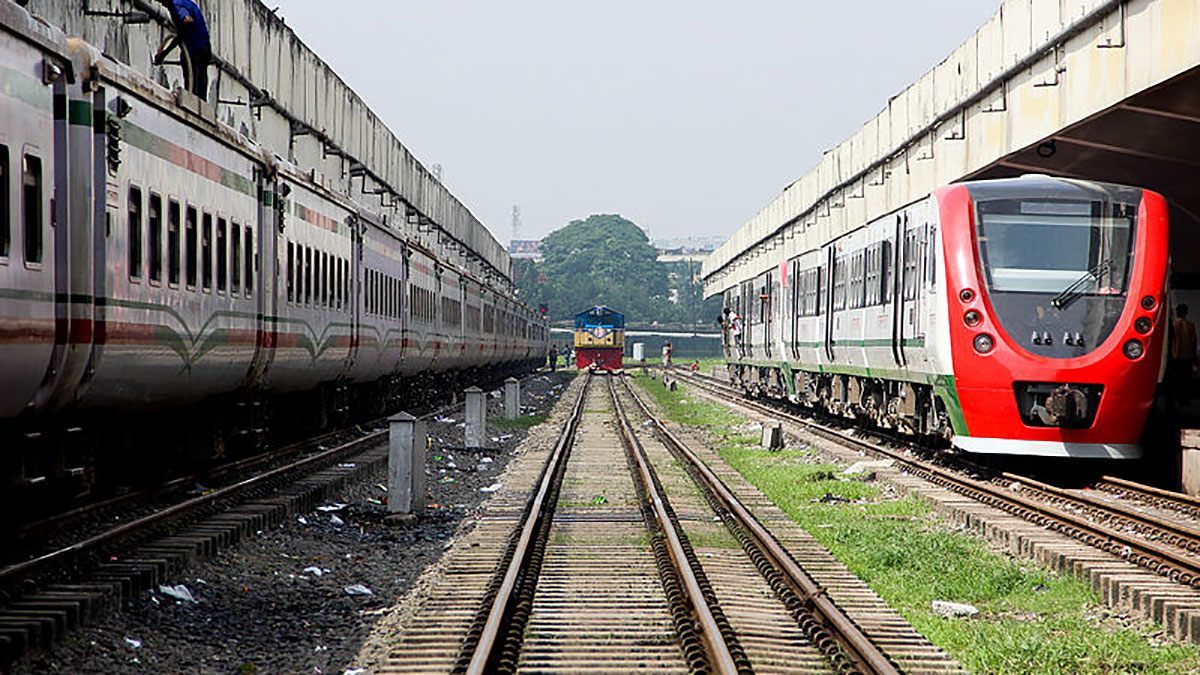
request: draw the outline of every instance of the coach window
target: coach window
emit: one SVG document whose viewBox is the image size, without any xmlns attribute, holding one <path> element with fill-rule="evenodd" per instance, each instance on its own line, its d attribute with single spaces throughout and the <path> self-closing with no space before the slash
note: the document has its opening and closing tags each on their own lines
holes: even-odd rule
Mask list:
<svg viewBox="0 0 1200 675">
<path fill-rule="evenodd" d="M 872 306 L 878 304 L 878 293 L 879 289 L 878 278 L 879 266 L 878 245 L 872 245 L 867 249 L 866 256 L 866 273 L 865 302 L 866 306 Z"/>
<path fill-rule="evenodd" d="M 295 284 L 295 300 L 296 304 L 303 304 L 304 290 L 304 248 L 300 245 L 296 243 Z"/>
<path fill-rule="evenodd" d="M 893 296 L 894 276 L 894 258 L 895 256 L 893 242 L 889 239 L 882 242 L 882 299 L 885 304 L 891 302 Z"/>
<path fill-rule="evenodd" d="M 168 206 L 168 283 L 178 285 L 180 281 L 180 206 L 178 202 L 170 199 Z"/>
<path fill-rule="evenodd" d="M 305 247 L 305 272 L 304 276 L 305 294 L 305 304 L 311 305 L 312 299 L 313 268 L 312 251 L 310 247 Z"/>
<path fill-rule="evenodd" d="M 162 201 L 159 195 L 151 193 L 148 202 L 148 253 L 149 257 L 148 264 L 148 275 L 151 282 L 160 282 L 162 274 Z"/>
<path fill-rule="evenodd" d="M 341 309 L 342 305 L 342 260 L 335 256 L 334 261 L 334 304 L 337 309 Z"/>
<path fill-rule="evenodd" d="M 330 275 L 329 271 L 330 257 L 328 254 L 323 252 L 322 255 L 322 304 L 327 307 L 331 305 L 330 280 Z"/>
<path fill-rule="evenodd" d="M 344 261 L 340 257 L 336 259 L 336 265 L 335 269 L 336 273 L 336 305 L 339 310 L 343 308 L 344 296 Z"/>
<path fill-rule="evenodd" d="M 128 233 L 129 273 L 132 278 L 140 278 L 142 274 L 142 260 L 143 256 L 142 243 L 142 194 L 139 188 L 131 186 L 129 191 L 128 208 Z"/>
<path fill-rule="evenodd" d="M 10 256 L 11 240 L 11 225 L 9 173 L 9 152 L 7 146 L 0 145 L 0 258 L 6 258 Z"/>
<path fill-rule="evenodd" d="M 43 193 L 41 160 L 34 155 L 25 155 L 24 162 L 23 193 L 24 225 L 24 239 L 25 259 L 27 263 L 40 263 L 42 259 L 42 222 L 43 218 L 42 199 Z"/>
<path fill-rule="evenodd" d="M 216 238 L 216 287 L 219 292 L 224 292 L 227 287 L 228 257 L 227 223 L 225 219 L 219 217 L 217 221 Z"/>
<path fill-rule="evenodd" d="M 188 287 L 193 288 L 197 285 L 198 272 L 197 267 L 198 241 L 198 212 L 194 207 L 188 206 L 185 213 L 185 282 Z"/>
<path fill-rule="evenodd" d="M 936 231 L 934 225 L 926 225 L 927 234 L 925 246 L 926 250 L 925 266 L 926 272 L 926 283 L 931 288 L 936 285 L 936 251 L 935 247 L 936 239 Z"/>
<path fill-rule="evenodd" d="M 318 249 L 314 249 L 314 306 L 323 306 L 323 279 L 324 261 L 322 256 L 322 252 Z"/>
<path fill-rule="evenodd" d="M 244 232 L 244 273 L 245 291 L 248 297 L 253 291 L 253 279 L 255 268 L 254 264 L 255 258 L 253 236 L 251 226 L 246 226 Z"/>
<path fill-rule="evenodd" d="M 230 234 L 230 249 L 229 254 L 230 276 L 229 285 L 231 294 L 237 293 L 240 288 L 241 282 L 241 261 L 240 228 L 236 223 L 232 223 Z"/>
<path fill-rule="evenodd" d="M 294 301 L 295 295 L 295 290 L 294 286 L 295 282 L 294 243 L 290 241 L 287 242 L 286 265 L 287 269 L 286 286 L 287 300 L 290 302 Z"/>
<path fill-rule="evenodd" d="M 213 229 L 212 216 L 205 212 L 202 216 L 201 245 L 201 268 L 203 287 L 205 291 L 211 290 L 213 285 Z"/>
</svg>

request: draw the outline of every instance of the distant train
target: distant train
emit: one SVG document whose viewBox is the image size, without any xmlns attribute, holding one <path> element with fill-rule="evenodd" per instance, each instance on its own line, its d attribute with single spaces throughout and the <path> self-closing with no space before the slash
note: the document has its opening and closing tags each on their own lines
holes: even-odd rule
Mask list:
<svg viewBox="0 0 1200 675">
<path fill-rule="evenodd" d="M 1162 196 L 1133 187 L 1041 176 L 1028 177 L 962 183 L 940 188 L 923 199 L 796 255 L 782 265 L 743 279 L 723 292 L 725 349 L 731 377 L 746 388 L 913 433 L 943 435 L 962 451 L 1079 458 L 1135 458 L 1163 367 L 1167 327 L 1168 214 Z"/>
<path fill-rule="evenodd" d="M 260 433 L 268 419 L 316 426 L 349 410 L 382 410 L 428 382 L 458 373 L 526 369 L 542 361 L 548 342 L 548 326 L 501 283 L 480 279 L 411 239 L 370 208 L 312 181 L 313 177 L 230 128 L 178 104 L 174 94 L 144 76 L 49 27 L 6 0 L 0 0 L 0 151 L 0 436 L 8 476 L 17 481 L 79 470 L 90 458 L 69 456 L 64 420 L 104 421 L 112 413 L 157 410 L 131 429 L 111 423 L 92 426 L 110 437 L 157 428 L 205 446 Z"/>
<path fill-rule="evenodd" d="M 597 306 L 574 316 L 574 344 L 576 356 L 576 365 L 579 369 L 594 367 L 604 370 L 622 370 L 625 327 L 624 316 L 620 313 L 603 306 Z"/>
</svg>

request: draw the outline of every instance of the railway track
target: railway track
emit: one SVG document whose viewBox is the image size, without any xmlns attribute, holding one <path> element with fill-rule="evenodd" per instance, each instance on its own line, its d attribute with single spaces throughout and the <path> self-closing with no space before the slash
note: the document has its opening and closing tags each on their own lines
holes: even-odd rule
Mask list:
<svg viewBox="0 0 1200 675">
<path fill-rule="evenodd" d="M 1105 478 L 1097 486 L 1099 490 L 1075 490 L 1059 488 L 1027 477 L 1009 473 L 1001 474 L 998 481 L 983 481 L 915 457 L 905 452 L 874 443 L 762 402 L 744 398 L 737 389 L 709 378 L 673 372 L 671 376 L 725 398 L 734 397 L 739 405 L 801 426 L 812 433 L 840 444 L 893 460 L 921 478 L 1050 530 L 1061 533 L 1162 575 L 1180 584 L 1200 589 L 1200 523 L 1179 523 L 1178 513 L 1200 514 L 1200 502 L 1190 497 L 1114 478 Z M 1152 509 L 1137 507 L 1112 498 L 1114 494 L 1131 495 L 1156 507 Z"/>
<path fill-rule="evenodd" d="M 95 504 L 43 520 L 38 527 L 49 531 L 88 518 L 97 519 L 95 509 L 111 522 L 118 513 L 119 525 L 86 529 L 86 535 L 75 539 L 60 533 L 55 539 L 66 542 L 0 568 L 0 667 L 32 649 L 48 647 L 71 630 L 97 622 L 136 593 L 164 582 L 199 557 L 205 557 L 281 522 L 292 513 L 305 512 L 355 482 L 387 466 L 386 426 L 376 430 L 371 422 L 336 431 L 219 467 L 219 472 L 235 481 L 196 497 L 152 505 L 147 500 L 161 498 L 170 487 Z M 422 415 L 427 418 L 456 406 L 442 406 Z"/>
<path fill-rule="evenodd" d="M 771 532 L 791 521 L 775 508 L 767 521 L 755 516 L 764 510 L 762 495 L 749 507 L 700 454 L 674 435 L 620 376 L 589 377 L 579 393 L 518 517 L 512 496 L 500 499 L 501 522 L 480 529 L 447 571 L 450 579 L 407 624 L 387 664 L 405 672 L 620 672 L 650 669 L 665 672 L 844 672 L 877 673 L 957 671 L 958 666 L 919 635 L 811 539 L 793 536 L 785 542 Z M 478 608 L 467 622 L 462 605 L 474 598 Z M 480 572 L 487 559 L 496 562 L 485 583 Z M 448 661 L 443 652 L 457 645 L 457 657 Z"/>
</svg>

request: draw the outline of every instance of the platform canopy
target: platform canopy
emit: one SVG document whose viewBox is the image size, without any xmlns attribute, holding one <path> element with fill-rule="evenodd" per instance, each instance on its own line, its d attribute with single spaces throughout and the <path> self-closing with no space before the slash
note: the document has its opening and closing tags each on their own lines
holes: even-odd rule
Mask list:
<svg viewBox="0 0 1200 675">
<path fill-rule="evenodd" d="M 579 313 L 574 316 L 574 325 L 576 329 L 582 329 L 594 326 L 603 326 L 615 328 L 625 328 L 624 315 L 605 306 L 596 306 L 586 311 Z"/>
</svg>

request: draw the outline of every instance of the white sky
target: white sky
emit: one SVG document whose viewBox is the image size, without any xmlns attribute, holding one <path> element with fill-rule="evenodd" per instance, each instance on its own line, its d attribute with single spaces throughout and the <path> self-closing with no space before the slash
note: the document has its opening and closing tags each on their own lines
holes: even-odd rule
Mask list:
<svg viewBox="0 0 1200 675">
<path fill-rule="evenodd" d="M 884 106 L 888 100 L 955 49 L 999 8 L 999 0 L 843 0 L 835 3 L 810 0 L 612 0 L 585 2 L 538 0 L 265 0 L 374 110 L 425 165 L 442 164 L 445 184 L 503 243 L 509 240 L 512 205 L 523 208 L 521 238 L 532 239 L 593 213 L 618 213 L 649 229 L 653 238 L 730 234 Z"/>
</svg>

